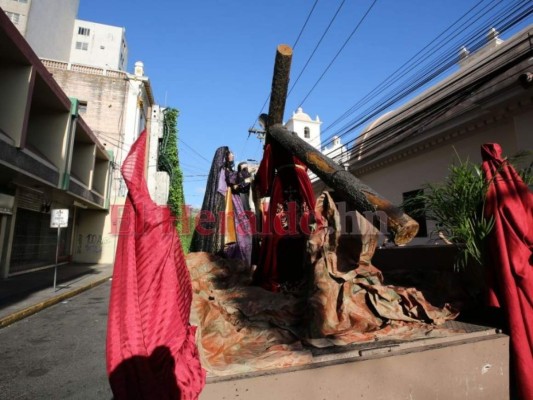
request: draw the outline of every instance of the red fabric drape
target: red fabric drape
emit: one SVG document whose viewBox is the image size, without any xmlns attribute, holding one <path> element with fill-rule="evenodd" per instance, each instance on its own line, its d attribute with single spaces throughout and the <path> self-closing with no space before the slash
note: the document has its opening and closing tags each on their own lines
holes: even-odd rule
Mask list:
<svg viewBox="0 0 533 400">
<path fill-rule="evenodd" d="M 486 200 L 485 215 L 494 218 L 495 224 L 489 239 L 490 253 L 488 269 L 489 283 L 489 305 L 502 308 L 507 320 L 511 343 L 511 367 L 520 399 L 533 399 L 533 270 L 532 259 L 533 237 L 533 195 L 510 164 L 501 158 L 502 150 L 498 143 L 484 144 L 481 150 L 483 160 L 482 167 L 489 186 Z"/>
<path fill-rule="evenodd" d="M 108 377 L 115 399 L 197 399 L 205 383 L 205 373 L 201 367 L 195 342 L 195 328 L 189 324 L 192 295 L 190 276 L 186 265 L 179 238 L 173 225 L 169 208 L 157 206 L 150 198 L 144 176 L 147 134 L 145 130 L 132 147 L 122 167 L 122 173 L 128 188 L 128 195 L 123 213 L 114 269 L 109 309 L 106 352 Z"/>
<path fill-rule="evenodd" d="M 308 227 L 306 222 L 314 211 L 316 201 L 306 167 L 299 159 L 288 152 L 276 143 L 272 142 L 267 144 L 256 176 L 256 180 L 261 196 L 270 196 L 267 217 L 262 230 L 262 242 L 259 254 L 258 265 L 254 275 L 254 283 L 268 290 L 276 292 L 280 290 L 280 285 L 286 283 L 295 283 L 303 277 L 303 270 Z"/>
</svg>

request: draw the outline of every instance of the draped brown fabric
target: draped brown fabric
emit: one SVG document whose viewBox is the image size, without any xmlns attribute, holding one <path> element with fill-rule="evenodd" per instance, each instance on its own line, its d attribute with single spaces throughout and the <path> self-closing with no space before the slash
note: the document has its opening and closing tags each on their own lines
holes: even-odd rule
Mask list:
<svg viewBox="0 0 533 400">
<path fill-rule="evenodd" d="M 191 274 L 193 290 L 192 322 L 198 325 L 198 346 L 203 366 L 213 375 L 224 375 L 306 364 L 313 360 L 313 349 L 382 340 L 407 340 L 448 335 L 453 332 L 438 325 L 458 315 L 447 306 L 443 308 L 433 307 L 415 288 L 405 288 L 385 285 L 382 273 L 370 263 L 375 246 L 372 227 L 362 226 L 363 238 L 356 236 L 347 238 L 340 234 L 338 213 L 330 197 L 327 202 L 329 208 L 324 209 L 326 194 L 316 200 L 317 216 L 325 216 L 308 238 L 307 247 L 313 254 L 306 254 L 307 284 L 290 291 L 274 292 L 252 284 L 252 269 L 243 262 L 224 259 L 208 253 L 188 253 L 186 260 Z M 363 225 L 363 218 L 358 218 L 359 223 Z"/>
</svg>

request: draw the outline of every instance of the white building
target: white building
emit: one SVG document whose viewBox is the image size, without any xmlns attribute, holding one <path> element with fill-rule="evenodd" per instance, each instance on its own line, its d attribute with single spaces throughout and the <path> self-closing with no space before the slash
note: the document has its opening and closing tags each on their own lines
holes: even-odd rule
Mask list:
<svg viewBox="0 0 533 400">
<path fill-rule="evenodd" d="M 341 143 L 341 139 L 336 136 L 333 139 L 330 146 L 322 147 L 321 132 L 321 126 L 322 122 L 317 115 L 314 121 L 310 116 L 303 111 L 302 107 L 299 107 L 289 120 L 285 124 L 286 129 L 297 134 L 297 136 L 339 164 L 344 165 L 350 157 L 350 153 L 346 147 Z M 315 178 L 314 174 L 310 173 L 311 178 Z"/>
<path fill-rule="evenodd" d="M 335 161 L 339 164 L 344 166 L 348 162 L 350 155 L 347 148 L 341 143 L 341 139 L 337 136 L 334 136 L 332 142 L 331 146 L 328 146 L 323 149 L 322 153 Z"/>
<path fill-rule="evenodd" d="M 76 19 L 80 0 L 0 0 L 0 6 L 19 31 L 25 38 L 37 55 L 42 58 L 115 70 L 127 71 L 128 51 L 124 28 Z"/>
<path fill-rule="evenodd" d="M 83 64 L 108 69 L 121 70 L 123 71 L 127 69 L 127 60 L 128 52 L 125 34 L 125 28 L 107 25 L 76 19 L 73 28 L 70 53 L 68 60 L 70 63 Z"/>
<path fill-rule="evenodd" d="M 317 149 L 321 149 L 321 134 L 320 127 L 322 123 L 317 115 L 314 121 L 308 114 L 304 113 L 302 108 L 300 106 L 297 111 L 293 113 L 292 117 L 284 124 L 288 131 L 294 132 L 302 139 Z"/>
<path fill-rule="evenodd" d="M 67 61 L 69 59 L 72 40 L 72 33 L 79 6 L 79 0 L 0 0 L 0 6 L 27 41 L 38 56 L 59 60 Z"/>
</svg>

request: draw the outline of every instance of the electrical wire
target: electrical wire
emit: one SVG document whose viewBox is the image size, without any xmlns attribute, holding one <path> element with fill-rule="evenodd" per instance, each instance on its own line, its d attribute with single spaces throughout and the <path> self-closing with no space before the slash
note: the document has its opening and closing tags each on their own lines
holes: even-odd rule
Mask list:
<svg viewBox="0 0 533 400">
<path fill-rule="evenodd" d="M 368 15 L 374 6 L 377 2 L 377 0 L 373 0 L 372 4 L 370 6 L 365 13 L 343 44 L 326 68 L 312 87 L 309 91 L 304 97 L 302 101 L 299 102 L 299 107 L 301 107 L 310 95 L 314 90 L 318 84 L 323 78 L 328 71 L 346 46 L 350 40 L 357 31 Z"/>
<path fill-rule="evenodd" d="M 464 14 L 427 44 L 413 56 L 405 62 L 386 78 L 376 87 L 334 121 L 329 124 L 326 128 L 322 130 L 322 134 L 326 132 L 330 129 L 335 126 L 349 115 L 356 109 L 367 102 L 372 98 L 379 94 L 386 88 L 399 76 L 422 59 L 427 54 L 426 50 L 429 48 L 430 50 L 441 44 L 440 42 L 431 48 L 429 47 L 433 44 L 447 32 L 451 30 L 455 26 L 471 12 L 486 0 L 481 0 L 472 7 Z M 500 0 L 492 0 L 496 2 Z M 486 7 L 490 7 L 489 3 Z"/>
<path fill-rule="evenodd" d="M 373 107 L 362 112 L 348 124 L 331 136 L 343 136 L 349 133 L 392 105 L 397 102 L 402 98 L 418 89 L 423 85 L 442 73 L 445 70 L 456 64 L 456 50 L 451 53 L 445 54 L 436 60 L 433 60 L 431 64 L 420 72 L 397 91 L 387 95 L 385 101 L 375 103 Z M 519 4 L 505 9 L 497 15 L 497 20 L 502 27 L 506 30 L 527 16 L 531 11 L 530 7 L 525 8 Z M 480 48 L 484 44 L 483 37 L 479 38 L 485 30 L 486 32 L 486 27 L 484 24 L 468 38 L 467 42 L 471 48 L 476 49 Z"/>
<path fill-rule="evenodd" d="M 340 4 L 330 21 L 311 54 L 308 58 L 302 69 L 289 90 L 287 96 L 289 96 L 312 59 L 319 47 L 325 37 L 336 19 L 346 0 L 343 0 Z"/>
<path fill-rule="evenodd" d="M 294 49 L 295 49 L 307 25 L 308 21 L 309 21 L 318 2 L 318 0 L 315 0 L 315 1 L 310 11 L 309 11 L 305 21 L 292 47 Z M 269 93 L 264 102 L 260 110 L 251 126 L 251 129 L 255 127 L 258 121 L 259 116 L 262 114 L 265 107 L 270 98 L 270 93 Z"/>
<path fill-rule="evenodd" d="M 315 1 L 311 9 L 308 14 L 304 23 L 298 35 L 298 36 L 293 45 L 292 48 L 295 49 L 300 39 L 315 8 L 318 2 L 318 0 L 315 0 Z"/>
<path fill-rule="evenodd" d="M 529 57 L 533 54 L 533 49 L 528 49 L 517 54 L 511 59 L 505 57 L 525 42 L 522 41 L 507 49 L 495 59 L 490 59 L 481 63 L 474 69 L 456 78 L 448 87 L 455 85 L 462 81 L 466 80 L 475 73 L 484 72 L 479 77 L 475 77 L 465 86 L 458 90 L 454 90 L 450 95 L 441 96 L 446 88 L 435 91 L 430 97 L 422 99 L 418 104 L 411 104 L 392 119 L 381 123 L 373 129 L 378 129 L 386 123 L 390 126 L 364 140 L 356 141 L 350 150 L 352 155 L 359 153 L 359 158 L 364 154 L 366 158 L 370 153 L 374 157 L 387 149 L 423 132 L 424 128 L 459 104 L 461 104 L 474 93 L 478 95 L 484 92 L 490 92 L 493 87 L 502 83 L 498 82 L 483 88 L 483 86 L 513 66 Z M 418 112 L 407 113 L 423 103 L 431 105 Z M 505 59 L 499 63 L 497 61 L 501 58 Z M 440 94 L 441 98 L 433 99 Z M 493 66 L 490 70 L 486 70 L 489 66 Z M 465 112 L 464 108 L 459 112 Z M 406 118 L 402 118 L 404 113 Z"/>
</svg>

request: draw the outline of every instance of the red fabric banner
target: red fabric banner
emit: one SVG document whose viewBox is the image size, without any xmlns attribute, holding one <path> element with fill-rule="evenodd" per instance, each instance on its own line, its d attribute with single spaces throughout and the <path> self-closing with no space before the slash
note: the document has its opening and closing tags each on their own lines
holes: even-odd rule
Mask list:
<svg viewBox="0 0 533 400">
<path fill-rule="evenodd" d="M 175 230 L 169 208 L 157 206 L 150 197 L 144 176 L 147 134 L 145 130 L 132 147 L 121 169 L 128 188 L 128 195 L 122 216 L 114 268 L 109 309 L 106 352 L 108 377 L 115 399 L 197 399 L 205 383 L 205 373 L 201 366 L 195 340 L 195 328 L 189 324 L 192 295 L 191 280 L 185 261 L 179 237 Z"/>
<path fill-rule="evenodd" d="M 493 143 L 483 145 L 481 151 L 483 160 L 482 167 L 489 186 L 486 199 L 485 212 L 486 217 L 493 217 L 496 222 L 489 238 L 490 253 L 488 269 L 489 283 L 489 305 L 502 308 L 508 324 L 508 329 L 511 341 L 511 377 L 515 378 L 517 393 L 520 399 L 533 399 L 533 267 L 532 263 L 533 235 L 533 195 L 514 169 L 501 155 L 502 150 L 499 144 Z"/>
</svg>

